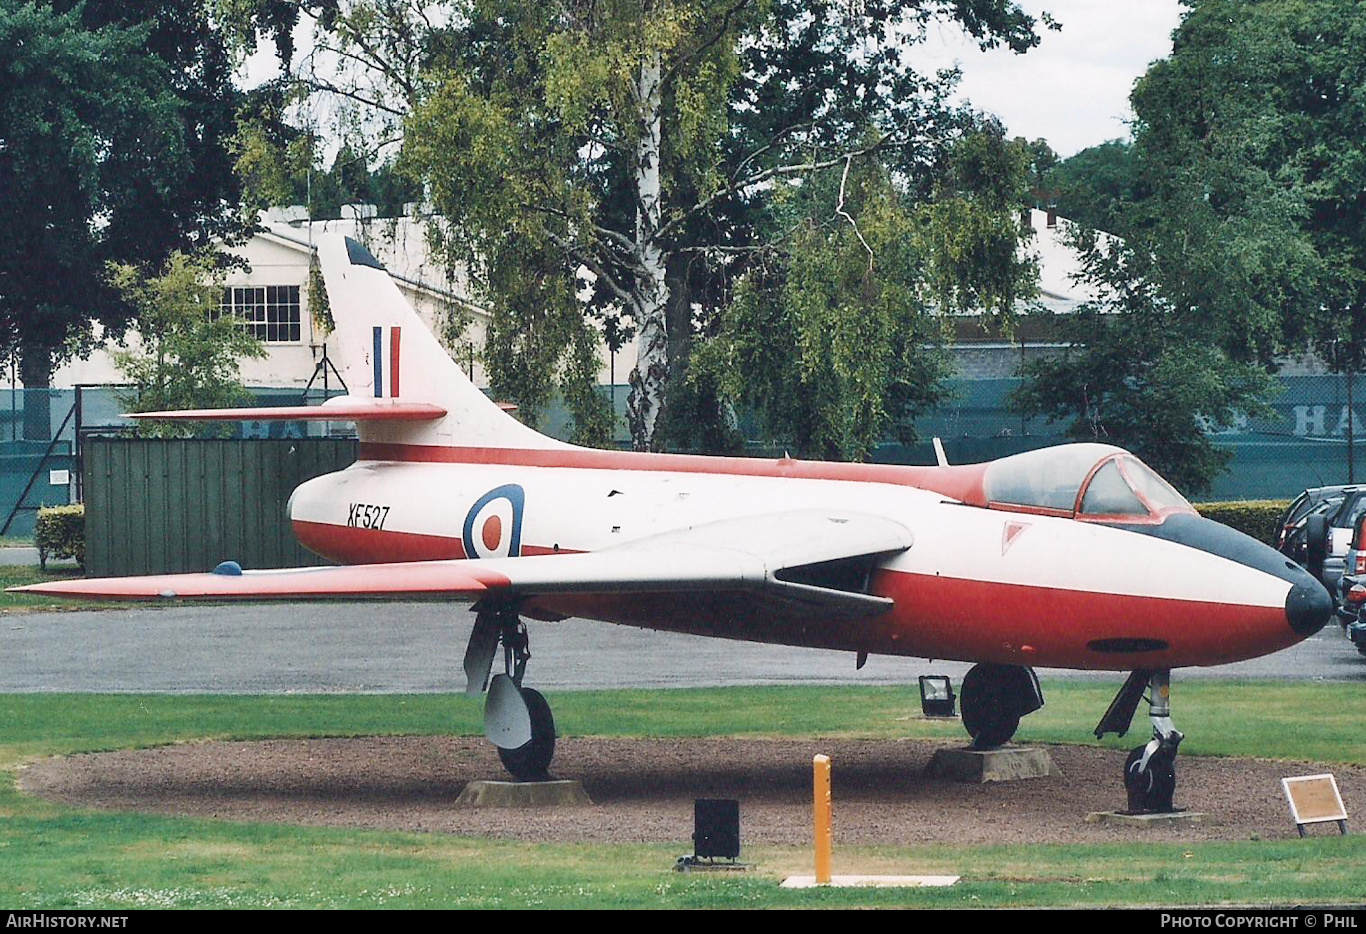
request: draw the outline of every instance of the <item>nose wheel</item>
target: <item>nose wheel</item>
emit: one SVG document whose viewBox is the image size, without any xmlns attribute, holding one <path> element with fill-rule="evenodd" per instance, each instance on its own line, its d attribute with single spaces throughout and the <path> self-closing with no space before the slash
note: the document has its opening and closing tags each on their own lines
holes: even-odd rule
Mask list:
<svg viewBox="0 0 1366 934">
<path fill-rule="evenodd" d="M 1175 755 L 1180 734 L 1176 733 L 1176 742 L 1168 745 L 1156 738 L 1147 745 L 1138 747 L 1131 751 L 1125 763 L 1124 781 L 1130 813 L 1170 813 L 1175 810 L 1173 800 L 1176 783 Z"/>
<path fill-rule="evenodd" d="M 484 717 L 485 734 L 497 748 L 500 760 L 509 773 L 519 782 L 547 781 L 555 747 L 555 725 L 550 706 L 541 693 L 521 685 L 530 656 L 527 631 L 512 605 L 483 602 L 475 606 L 477 614 L 464 661 L 467 696 L 476 697 L 487 689 Z M 504 671 L 489 678 L 499 646 L 503 649 Z"/>
</svg>

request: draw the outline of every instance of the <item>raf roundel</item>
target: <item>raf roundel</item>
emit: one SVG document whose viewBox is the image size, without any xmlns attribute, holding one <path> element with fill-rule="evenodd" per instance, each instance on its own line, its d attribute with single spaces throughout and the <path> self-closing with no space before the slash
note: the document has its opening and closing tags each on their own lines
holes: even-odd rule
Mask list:
<svg viewBox="0 0 1366 934">
<path fill-rule="evenodd" d="M 522 524 L 525 496 L 523 488 L 516 484 L 507 484 L 489 491 L 474 502 L 466 516 L 463 527 L 463 546 L 467 558 L 515 557 L 520 555 Z"/>
</svg>

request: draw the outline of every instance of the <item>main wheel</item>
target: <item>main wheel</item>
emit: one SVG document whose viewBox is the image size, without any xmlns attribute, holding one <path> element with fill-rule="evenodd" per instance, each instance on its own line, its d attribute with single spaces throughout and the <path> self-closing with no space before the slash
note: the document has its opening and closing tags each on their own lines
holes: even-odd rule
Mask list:
<svg viewBox="0 0 1366 934">
<path fill-rule="evenodd" d="M 1173 801 L 1176 782 L 1175 762 L 1170 756 L 1159 754 L 1150 757 L 1147 770 L 1140 770 L 1138 766 L 1146 747 L 1141 745 L 1132 750 L 1125 763 L 1124 781 L 1131 813 L 1169 813 L 1174 809 Z"/>
<path fill-rule="evenodd" d="M 990 749 L 998 747 L 1009 741 L 1018 729 L 1020 716 L 1012 712 L 1013 706 L 1008 690 L 997 675 L 1000 666 L 975 665 L 964 677 L 960 691 L 960 700 L 963 725 L 973 740 L 973 747 L 977 749 Z"/>
<path fill-rule="evenodd" d="M 556 735 L 552 712 L 548 703 L 540 692 L 529 688 L 522 688 L 521 693 L 530 714 L 532 739 L 517 749 L 498 749 L 498 754 L 505 768 L 516 780 L 525 782 L 548 780 L 548 769 L 554 754 Z"/>
</svg>

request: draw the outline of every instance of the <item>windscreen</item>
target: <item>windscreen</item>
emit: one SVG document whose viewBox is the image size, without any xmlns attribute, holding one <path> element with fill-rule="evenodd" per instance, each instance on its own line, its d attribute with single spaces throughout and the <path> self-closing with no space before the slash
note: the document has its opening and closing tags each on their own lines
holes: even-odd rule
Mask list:
<svg viewBox="0 0 1366 934">
<path fill-rule="evenodd" d="M 1135 490 L 1152 510 L 1159 512 L 1174 510 L 1191 512 L 1195 511 L 1189 502 L 1159 475 L 1136 457 L 1127 454 L 1118 459 L 1123 472 Z"/>
</svg>

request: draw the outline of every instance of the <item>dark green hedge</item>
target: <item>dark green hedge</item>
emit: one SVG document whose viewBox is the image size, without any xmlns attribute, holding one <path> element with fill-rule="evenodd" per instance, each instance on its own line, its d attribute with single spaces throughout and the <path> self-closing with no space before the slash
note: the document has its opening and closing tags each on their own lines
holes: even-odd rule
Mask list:
<svg viewBox="0 0 1366 934">
<path fill-rule="evenodd" d="M 40 566 L 45 569 L 48 557 L 73 558 L 83 567 L 85 560 L 85 513 L 83 504 L 70 505 L 40 509 L 35 528 L 35 544 L 39 552 Z"/>
<path fill-rule="evenodd" d="M 1279 519 L 1289 505 L 1290 500 L 1261 500 L 1257 501 L 1238 501 L 1195 504 L 1201 515 L 1229 526 L 1273 546 L 1278 532 Z"/>
</svg>

